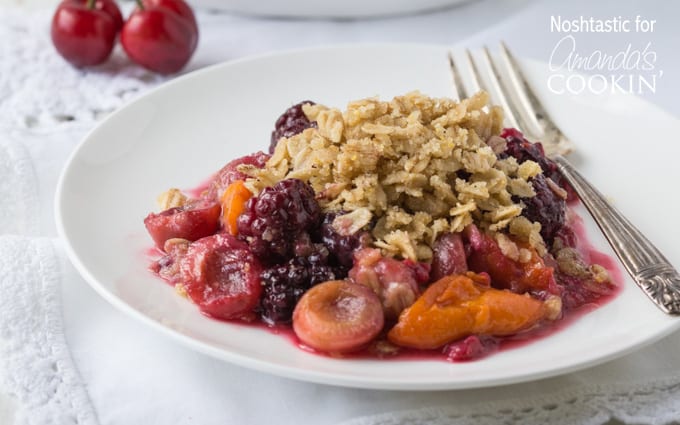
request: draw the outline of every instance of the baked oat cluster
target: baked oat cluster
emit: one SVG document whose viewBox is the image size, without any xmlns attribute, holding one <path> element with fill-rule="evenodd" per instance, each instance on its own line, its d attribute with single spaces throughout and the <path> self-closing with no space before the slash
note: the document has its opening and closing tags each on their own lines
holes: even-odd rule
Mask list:
<svg viewBox="0 0 680 425">
<path fill-rule="evenodd" d="M 541 145 L 528 142 L 517 129 L 502 129 L 502 110 L 489 104 L 484 91 L 459 102 L 412 92 L 385 102 L 373 97 L 350 102 L 344 111 L 305 100 L 291 107 L 276 121 L 268 153 L 259 152 L 230 162 L 217 173 L 199 198 L 192 198 L 173 188 L 161 196 L 162 212 L 149 214 L 144 223 L 163 255 L 152 268 L 212 317 L 229 320 L 259 320 L 270 326 L 291 326 L 302 344 L 319 351 L 337 354 L 365 350 L 384 355 L 411 349 L 440 351 L 452 361 L 479 357 L 498 347 L 502 340 L 547 326 L 583 305 L 602 299 L 615 289 L 606 269 L 590 261 L 589 253 L 574 230 L 575 214 L 567 203 L 573 199 L 552 161 L 545 157 Z"/>
</svg>

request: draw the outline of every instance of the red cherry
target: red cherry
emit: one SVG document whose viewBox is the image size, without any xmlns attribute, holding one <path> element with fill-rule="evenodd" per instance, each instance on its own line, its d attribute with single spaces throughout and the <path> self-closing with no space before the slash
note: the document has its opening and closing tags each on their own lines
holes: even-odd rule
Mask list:
<svg viewBox="0 0 680 425">
<path fill-rule="evenodd" d="M 182 283 L 190 299 L 197 304 L 202 312 L 215 318 L 229 320 L 234 319 L 251 320 L 255 318 L 254 311 L 258 304 L 262 291 L 260 275 L 262 268 L 260 263 L 250 251 L 245 243 L 228 234 L 219 233 L 198 240 L 190 245 L 185 256 L 181 259 L 180 270 Z"/>
<path fill-rule="evenodd" d="M 219 229 L 220 221 L 221 207 L 219 203 L 201 200 L 184 206 L 169 209 L 157 214 L 153 213 L 149 214 L 144 220 L 145 226 L 159 249 L 163 249 L 165 243 L 168 239 L 179 238 L 193 241 L 213 234 Z"/>
<path fill-rule="evenodd" d="M 198 26 L 192 10 L 189 5 L 182 0 L 137 0 L 138 5 L 124 24 L 121 34 L 121 43 L 128 56 L 135 62 L 149 70 L 163 74 L 170 74 L 181 70 L 188 62 L 196 48 L 198 40 Z"/>
<path fill-rule="evenodd" d="M 53 17 L 51 27 L 51 35 L 54 46 L 61 56 L 74 66 L 81 67 L 96 65 L 104 62 L 109 56 L 114 46 L 117 34 L 123 25 L 122 15 L 114 0 L 63 0 L 57 8 Z"/>
</svg>

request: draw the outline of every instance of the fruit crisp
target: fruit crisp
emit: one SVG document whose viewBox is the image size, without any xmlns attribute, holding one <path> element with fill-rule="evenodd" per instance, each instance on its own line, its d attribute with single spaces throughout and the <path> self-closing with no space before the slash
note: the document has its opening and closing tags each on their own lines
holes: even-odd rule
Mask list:
<svg viewBox="0 0 680 425">
<path fill-rule="evenodd" d="M 153 270 L 193 301 L 205 313 L 218 319 L 260 321 L 270 326 L 291 326 L 302 344 L 321 352 L 346 353 L 379 347 L 382 353 L 404 350 L 437 350 L 453 361 L 480 357 L 497 348 L 504 339 L 547 327 L 581 306 L 602 300 L 616 288 L 605 268 L 593 262 L 573 226 L 578 220 L 570 205 L 577 200 L 539 144 L 530 142 L 516 129 L 502 129 L 502 110 L 490 105 L 484 91 L 460 102 L 411 92 L 388 101 L 371 98 L 350 102 L 344 112 L 305 100 L 291 107 L 276 121 L 268 153 L 259 152 L 230 161 L 213 178 L 199 198 L 188 197 L 174 188 L 162 195 L 163 212 L 148 215 L 144 223 L 163 256 L 153 264 Z"/>
</svg>

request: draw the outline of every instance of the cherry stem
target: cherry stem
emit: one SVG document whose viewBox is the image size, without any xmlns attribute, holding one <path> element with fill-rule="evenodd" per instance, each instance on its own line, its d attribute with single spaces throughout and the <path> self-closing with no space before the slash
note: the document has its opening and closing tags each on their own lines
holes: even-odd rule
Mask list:
<svg viewBox="0 0 680 425">
<path fill-rule="evenodd" d="M 94 9 L 96 0 L 87 0 L 86 7 L 90 10 Z"/>
<path fill-rule="evenodd" d="M 136 3 L 138 8 L 141 10 L 144 10 L 145 9 L 143 4 L 142 0 L 135 0 Z"/>
</svg>

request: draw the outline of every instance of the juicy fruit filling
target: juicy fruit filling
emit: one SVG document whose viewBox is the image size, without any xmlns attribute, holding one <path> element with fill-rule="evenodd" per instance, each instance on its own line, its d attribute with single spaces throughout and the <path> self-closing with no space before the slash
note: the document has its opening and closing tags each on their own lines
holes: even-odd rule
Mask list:
<svg viewBox="0 0 680 425">
<path fill-rule="evenodd" d="M 320 352 L 339 354 L 363 350 L 383 356 L 405 350 L 435 350 L 451 362 L 477 359 L 497 349 L 503 339 L 545 328 L 585 304 L 595 303 L 616 289 L 605 267 L 593 263 L 573 227 L 577 217 L 569 205 L 576 198 L 540 145 L 529 141 L 516 129 L 500 129 L 501 114 L 493 107 L 484 113 L 484 93 L 458 103 L 412 93 L 385 103 L 369 99 L 352 103 L 344 114 L 306 100 L 289 108 L 276 121 L 268 154 L 259 152 L 232 160 L 217 172 L 201 195 L 195 199 L 173 188 L 161 196 L 161 212 L 149 214 L 143 222 L 163 256 L 152 264 L 152 270 L 197 305 L 204 314 L 223 320 L 260 321 L 270 326 L 291 326 L 302 344 Z"/>
</svg>

